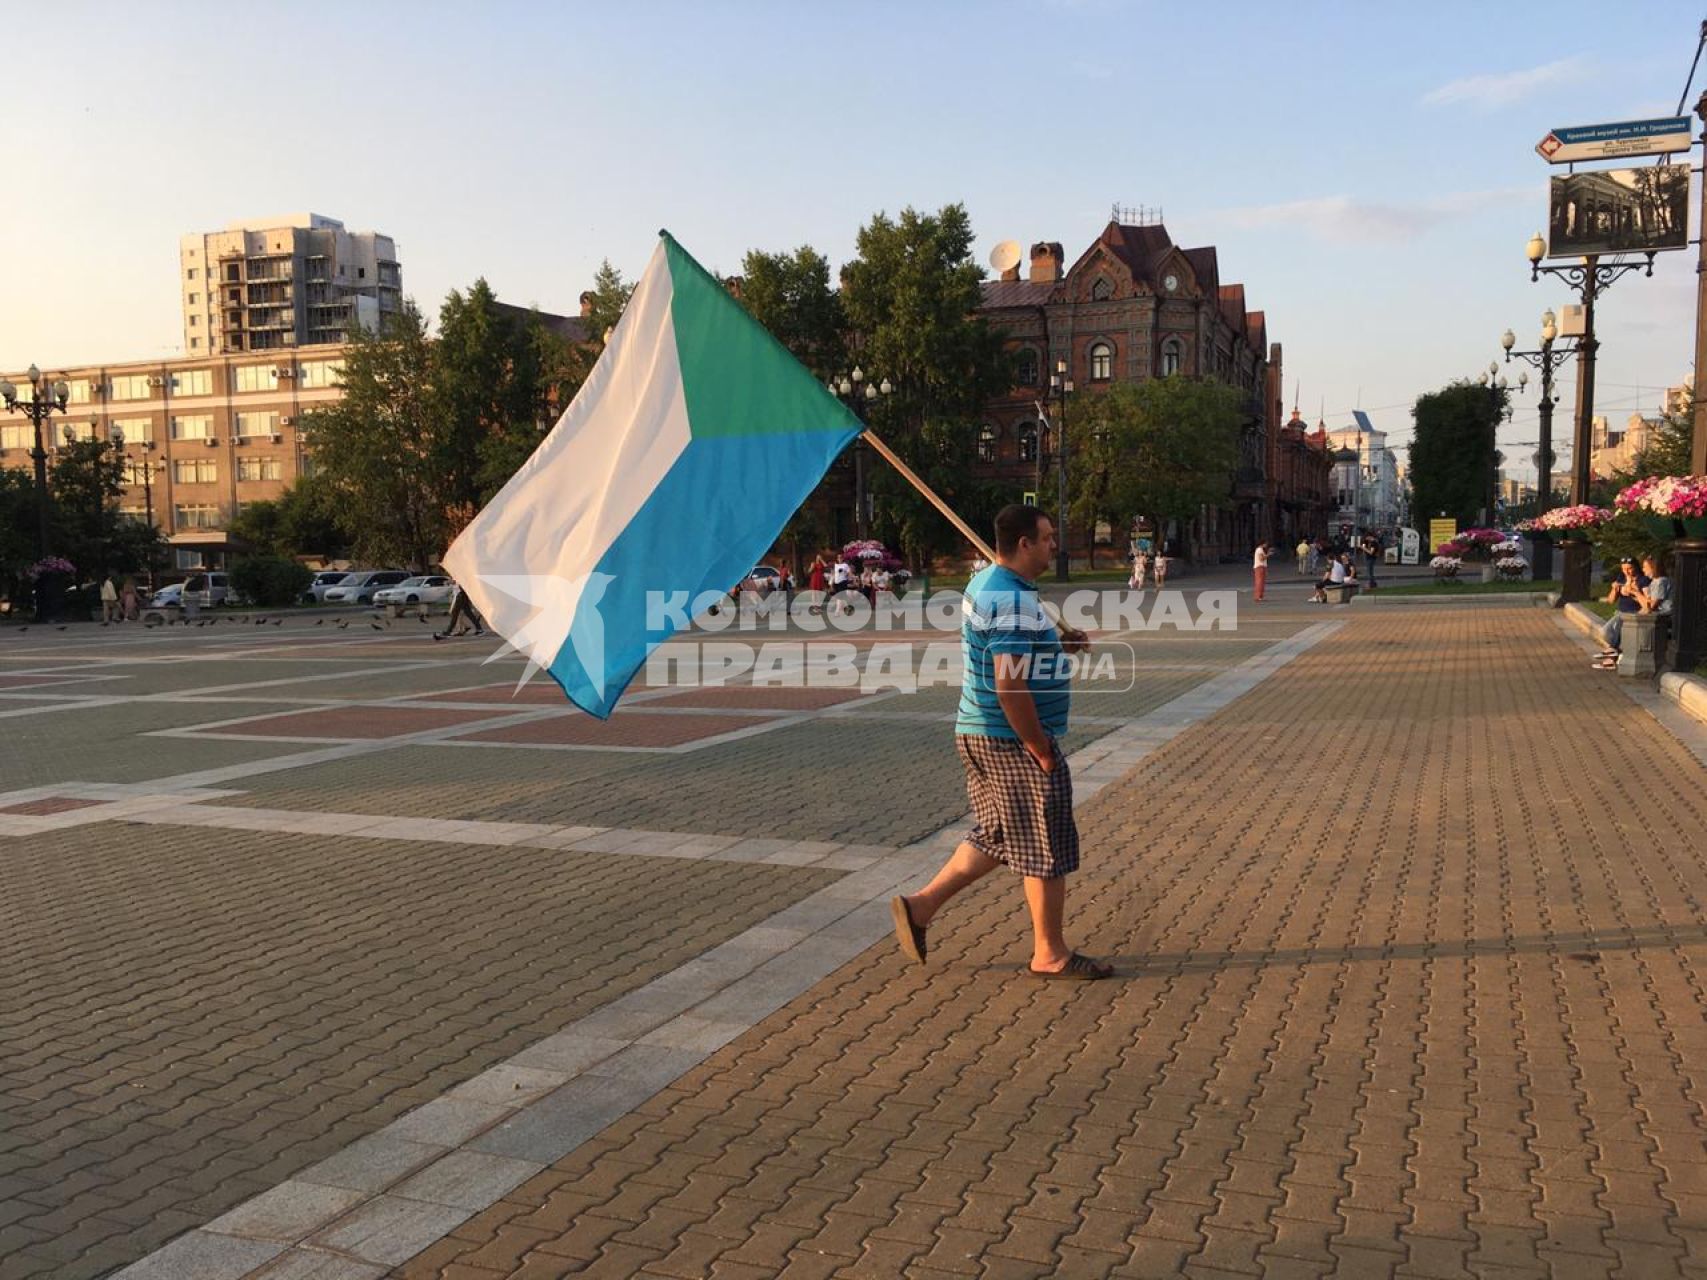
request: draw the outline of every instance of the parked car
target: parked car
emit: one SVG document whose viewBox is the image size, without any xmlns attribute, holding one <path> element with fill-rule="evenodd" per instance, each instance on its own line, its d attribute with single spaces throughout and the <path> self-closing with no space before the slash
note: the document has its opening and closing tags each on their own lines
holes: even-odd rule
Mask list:
<svg viewBox="0 0 1707 1280">
<path fill-rule="evenodd" d="M 372 570 L 368 571 L 353 571 L 342 581 L 326 590 L 323 597 L 324 602 L 330 604 L 368 604 L 373 602 L 375 592 L 385 587 L 394 586 L 412 576 L 405 571 L 391 570 Z"/>
<path fill-rule="evenodd" d="M 182 601 L 182 592 L 185 584 L 180 582 L 171 584 L 157 591 L 150 600 L 150 606 L 158 608 L 181 606 Z"/>
<path fill-rule="evenodd" d="M 323 602 L 327 591 L 332 587 L 344 581 L 349 575 L 348 571 L 322 571 L 316 573 L 310 585 L 305 590 L 302 597 L 302 604 L 317 604 Z"/>
<path fill-rule="evenodd" d="M 230 589 L 228 574 L 221 572 L 194 573 L 183 582 L 180 597 L 180 604 L 190 597 L 195 597 L 195 602 L 204 607 L 216 607 L 227 604 L 240 604 L 242 599 Z"/>
<path fill-rule="evenodd" d="M 449 577 L 435 575 L 416 575 L 396 585 L 383 588 L 375 592 L 372 598 L 375 605 L 417 604 L 424 603 L 430 604 L 447 602 L 454 593 L 455 585 Z"/>
<path fill-rule="evenodd" d="M 766 596 L 781 585 L 781 572 L 771 565 L 756 565 L 742 585 L 744 590 L 754 591 L 761 596 Z"/>
</svg>

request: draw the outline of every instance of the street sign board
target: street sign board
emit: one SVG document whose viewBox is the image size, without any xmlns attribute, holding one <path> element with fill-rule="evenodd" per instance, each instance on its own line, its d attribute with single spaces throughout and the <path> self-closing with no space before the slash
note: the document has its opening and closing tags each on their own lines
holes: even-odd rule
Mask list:
<svg viewBox="0 0 1707 1280">
<path fill-rule="evenodd" d="M 1429 546 L 1431 554 L 1443 543 L 1451 541 L 1455 538 L 1457 531 L 1457 523 L 1455 519 L 1437 519 L 1429 520 Z"/>
<path fill-rule="evenodd" d="M 1584 170 L 1550 177 L 1548 257 L 1569 257 L 1681 249 L 1688 245 L 1690 166 L 1683 163 L 1646 165 L 1636 168 Z"/>
<path fill-rule="evenodd" d="M 1534 148 L 1548 163 L 1559 164 L 1632 156 L 1666 154 L 1688 150 L 1691 145 L 1690 117 L 1681 116 L 1553 129 Z"/>
</svg>

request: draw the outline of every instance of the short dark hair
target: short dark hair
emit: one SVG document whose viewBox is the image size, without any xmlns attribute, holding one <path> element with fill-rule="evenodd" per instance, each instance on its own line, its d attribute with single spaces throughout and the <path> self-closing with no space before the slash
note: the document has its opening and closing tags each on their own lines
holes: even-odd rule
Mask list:
<svg viewBox="0 0 1707 1280">
<path fill-rule="evenodd" d="M 994 524 L 996 549 L 999 555 L 1008 555 L 1018 551 L 1020 540 L 1028 538 L 1034 540 L 1038 537 L 1039 522 L 1048 517 L 1033 504 L 1008 504 L 997 513 Z"/>
</svg>

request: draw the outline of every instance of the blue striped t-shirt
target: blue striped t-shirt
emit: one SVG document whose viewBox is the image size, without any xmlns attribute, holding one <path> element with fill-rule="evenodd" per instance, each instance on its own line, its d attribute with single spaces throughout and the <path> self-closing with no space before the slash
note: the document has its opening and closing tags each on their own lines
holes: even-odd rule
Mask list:
<svg viewBox="0 0 1707 1280">
<path fill-rule="evenodd" d="M 1028 682 L 1043 729 L 1056 739 L 1066 733 L 1070 703 L 1069 676 L 1059 668 L 1063 652 L 1057 629 L 1043 612 L 1036 585 L 997 563 L 977 573 L 968 584 L 963 599 L 964 675 L 956 725 L 957 735 L 1018 739 L 1000 705 L 996 691 L 996 655 L 1021 655 L 1027 664 Z"/>
</svg>

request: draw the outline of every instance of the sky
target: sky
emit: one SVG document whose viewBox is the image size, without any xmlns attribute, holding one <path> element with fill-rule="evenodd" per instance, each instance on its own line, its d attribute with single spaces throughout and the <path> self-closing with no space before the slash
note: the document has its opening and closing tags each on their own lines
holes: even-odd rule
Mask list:
<svg viewBox="0 0 1707 1280">
<path fill-rule="evenodd" d="M 572 313 L 602 258 L 636 277 L 664 226 L 710 269 L 735 272 L 745 251 L 813 245 L 838 265 L 852 255 L 857 228 L 875 212 L 966 204 L 985 260 L 997 241 L 1061 240 L 1071 260 L 1101 232 L 1114 205 L 1160 208 L 1176 243 L 1217 246 L 1223 282 L 1241 281 L 1283 350 L 1287 400 L 1341 428 L 1359 406 L 1402 448 L 1416 395 L 1487 367 L 1507 326 L 1533 347 L 1542 310 L 1572 300 L 1560 282 L 1531 284 L 1523 246 L 1545 221 L 1548 166 L 1532 148 L 1553 127 L 1671 115 L 1688 78 L 1704 8 L 1658 0 L 1617 8 L 1560 0 L 1546 6 L 1228 2 L 1192 8 L 1153 0 L 675 2 L 297 3 L 262 13 L 233 3 L 11 3 L 7 101 L 0 137 L 12 181 L 0 213 L 0 369 L 139 359 L 180 353 L 177 237 L 247 218 L 309 209 L 397 239 L 405 289 L 431 315 L 448 291 L 484 276 L 504 300 Z M 1597 408 L 1619 424 L 1634 410 L 1656 412 L 1663 387 L 1692 376 L 1694 248 L 1662 255 L 1652 279 L 1626 277 L 1601 301 Z M 1533 384 L 1499 437 L 1508 456 L 1527 460 L 1536 434 Z M 1574 386 L 1566 373 L 1555 437 L 1566 439 Z"/>
</svg>

